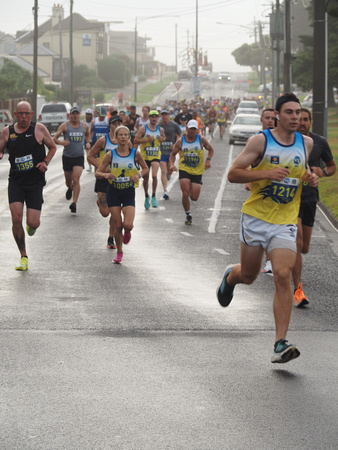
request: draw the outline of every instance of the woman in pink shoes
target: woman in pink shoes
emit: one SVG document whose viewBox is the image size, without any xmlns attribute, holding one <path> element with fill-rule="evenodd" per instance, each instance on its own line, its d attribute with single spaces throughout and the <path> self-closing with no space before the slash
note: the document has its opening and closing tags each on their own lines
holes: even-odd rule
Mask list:
<svg viewBox="0 0 338 450">
<path fill-rule="evenodd" d="M 115 240 L 117 248 L 117 254 L 113 262 L 118 264 L 122 262 L 123 253 L 122 248 L 123 244 L 128 244 L 131 238 L 131 233 L 135 216 L 135 188 L 139 186 L 139 181 L 141 177 L 147 174 L 149 170 L 140 152 L 135 149 L 129 147 L 130 139 L 130 130 L 124 126 L 119 126 L 115 131 L 115 138 L 118 144 L 116 148 L 106 154 L 95 174 L 96 178 L 102 179 L 103 178 L 108 179 L 109 183 L 106 194 L 108 206 L 115 225 Z"/>
</svg>

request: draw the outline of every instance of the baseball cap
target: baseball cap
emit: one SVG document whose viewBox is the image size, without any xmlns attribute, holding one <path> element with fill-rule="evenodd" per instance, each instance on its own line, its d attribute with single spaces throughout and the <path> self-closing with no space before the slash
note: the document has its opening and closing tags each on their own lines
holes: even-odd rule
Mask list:
<svg viewBox="0 0 338 450">
<path fill-rule="evenodd" d="M 198 129 L 198 122 L 195 120 L 190 120 L 187 125 L 188 128 L 194 128 Z"/>
<path fill-rule="evenodd" d="M 162 108 L 159 106 L 155 109 L 159 112 L 160 112 Z"/>
<path fill-rule="evenodd" d="M 109 124 L 113 123 L 117 121 L 120 121 L 122 124 L 123 120 L 120 116 L 116 115 L 114 116 L 112 116 L 109 120 Z"/>
<path fill-rule="evenodd" d="M 169 111 L 167 109 L 163 109 L 162 111 L 161 109 L 161 114 L 169 114 Z"/>
<path fill-rule="evenodd" d="M 89 108 L 84 112 L 87 114 L 92 114 L 92 110 Z"/>
<path fill-rule="evenodd" d="M 96 110 L 99 114 L 101 116 L 107 116 L 107 111 L 105 107 L 102 107 L 100 106 L 96 108 Z"/>
<path fill-rule="evenodd" d="M 73 106 L 70 111 L 71 114 L 75 112 L 76 112 L 80 113 L 80 109 L 76 106 Z"/>
<path fill-rule="evenodd" d="M 152 110 L 149 112 L 149 116 L 153 116 L 154 115 L 159 116 L 159 112 L 156 110 Z"/>
</svg>

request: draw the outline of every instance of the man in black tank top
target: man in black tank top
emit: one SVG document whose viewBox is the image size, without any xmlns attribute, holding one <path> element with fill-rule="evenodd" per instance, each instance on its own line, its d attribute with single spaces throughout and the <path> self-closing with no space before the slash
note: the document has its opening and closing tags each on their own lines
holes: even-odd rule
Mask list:
<svg viewBox="0 0 338 450">
<path fill-rule="evenodd" d="M 32 113 L 31 106 L 28 102 L 22 101 L 16 106 L 15 116 L 18 122 L 10 126 L 5 127 L 0 136 L 0 161 L 3 157 L 5 147 L 8 151 L 10 166 L 8 190 L 9 203 L 12 219 L 12 227 L 13 235 L 21 255 L 20 265 L 16 266 L 16 270 L 24 271 L 28 269 L 28 260 L 25 243 L 25 234 L 22 223 L 24 202 L 27 210 L 26 219 L 26 231 L 31 237 L 39 226 L 43 199 L 42 191 L 45 184 L 45 176 L 48 166 L 56 151 L 56 147 L 46 127 L 40 123 L 31 122 Z M 49 150 L 46 156 L 45 145 Z"/>
<path fill-rule="evenodd" d="M 136 120 L 140 117 L 137 113 L 136 115 L 136 106 L 132 106 L 134 105 L 130 106 L 130 113 L 127 117 L 126 115 L 126 125 L 129 129 L 130 131 L 131 141 L 133 144 L 136 133 L 135 130 Z"/>
</svg>

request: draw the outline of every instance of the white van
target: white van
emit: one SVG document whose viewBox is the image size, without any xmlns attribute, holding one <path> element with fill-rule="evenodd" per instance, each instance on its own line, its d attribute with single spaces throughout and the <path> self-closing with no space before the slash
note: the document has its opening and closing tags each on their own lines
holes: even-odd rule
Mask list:
<svg viewBox="0 0 338 450">
<path fill-rule="evenodd" d="M 66 102 L 54 102 L 48 103 L 42 105 L 39 116 L 39 122 L 45 125 L 50 132 L 57 130 L 59 126 L 70 118 L 70 111 L 71 107 L 70 103 Z"/>
</svg>

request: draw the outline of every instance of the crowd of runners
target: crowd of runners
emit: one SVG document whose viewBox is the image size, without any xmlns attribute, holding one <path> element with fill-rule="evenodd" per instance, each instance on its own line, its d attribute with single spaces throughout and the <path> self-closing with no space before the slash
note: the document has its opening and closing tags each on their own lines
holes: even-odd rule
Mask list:
<svg viewBox="0 0 338 450">
<path fill-rule="evenodd" d="M 66 187 L 65 197 L 70 203 L 69 210 L 75 215 L 80 192 L 80 178 L 87 162 L 89 171 L 94 167 L 96 183 L 93 188 L 97 194 L 97 203 L 101 216 L 110 217 L 107 248 L 117 250 L 114 263 L 121 264 L 123 256 L 123 245 L 130 243 L 135 217 L 135 190 L 143 179 L 144 209 L 157 208 L 158 179 L 162 180 L 163 200 L 169 200 L 167 184 L 173 172 L 178 171 L 186 225 L 192 225 L 191 201 L 197 201 L 201 191 L 203 173 L 211 167 L 214 150 L 211 143 L 217 129 L 222 140 L 229 119 L 235 115 L 240 99 L 221 98 L 207 100 L 169 101 L 157 106 L 143 106 L 140 116 L 133 105 L 126 111 L 102 107 L 85 110 L 85 120 L 80 120 L 81 110 L 76 106 L 72 107 L 69 120 L 61 124 L 53 139 L 43 124 L 31 122 L 32 114 L 31 105 L 24 101 L 18 103 L 15 113 L 16 123 L 4 129 L 0 136 L 0 160 L 7 148 L 9 155 L 10 168 L 8 192 L 13 234 L 21 256 L 16 270 L 24 271 L 28 269 L 28 261 L 23 224 L 23 210 L 26 203 L 26 233 L 32 237 L 40 224 L 45 174 L 56 150 L 56 145 L 63 146 L 62 164 Z M 286 362 L 299 356 L 299 349 L 286 340 L 293 298 L 297 306 L 308 304 L 300 282 L 302 264 L 300 255 L 308 251 L 318 198 L 318 178 L 335 174 L 336 167 L 329 147 L 325 139 L 309 132 L 311 124 L 311 112 L 301 107 L 299 100 L 294 94 L 285 94 L 276 101 L 275 109 L 264 109 L 261 118 L 263 131 L 250 138 L 230 169 L 228 177 L 231 182 L 243 183 L 250 192 L 249 197 L 243 206 L 241 220 L 241 262 L 227 268 L 217 292 L 218 301 L 225 308 L 232 300 L 235 286 L 240 283 L 251 284 L 259 274 L 264 252 L 270 262 L 275 284 L 274 310 L 276 327 L 276 336 L 272 362 Z M 291 286 L 291 276 L 295 284 L 294 295 Z"/>
</svg>

